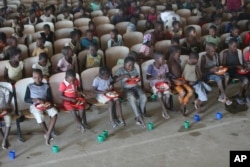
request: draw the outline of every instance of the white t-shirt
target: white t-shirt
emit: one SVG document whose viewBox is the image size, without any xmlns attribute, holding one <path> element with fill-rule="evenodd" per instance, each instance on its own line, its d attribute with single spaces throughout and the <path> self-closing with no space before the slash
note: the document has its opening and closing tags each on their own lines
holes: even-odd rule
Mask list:
<svg viewBox="0 0 250 167">
<path fill-rule="evenodd" d="M 49 60 L 45 66 L 41 66 L 39 63 L 36 63 L 32 65 L 32 69 L 40 69 L 41 70 L 43 75 L 48 76 L 50 76 L 49 69 L 51 65 L 51 62 L 50 64 Z"/>
</svg>

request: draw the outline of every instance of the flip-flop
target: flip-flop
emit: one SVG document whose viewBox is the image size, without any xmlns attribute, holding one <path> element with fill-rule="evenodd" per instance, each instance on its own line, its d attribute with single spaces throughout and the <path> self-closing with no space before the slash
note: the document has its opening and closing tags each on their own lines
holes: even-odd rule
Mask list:
<svg viewBox="0 0 250 167">
<path fill-rule="evenodd" d="M 167 120 L 170 118 L 169 114 L 166 115 L 166 114 L 162 112 L 162 117 Z"/>
</svg>

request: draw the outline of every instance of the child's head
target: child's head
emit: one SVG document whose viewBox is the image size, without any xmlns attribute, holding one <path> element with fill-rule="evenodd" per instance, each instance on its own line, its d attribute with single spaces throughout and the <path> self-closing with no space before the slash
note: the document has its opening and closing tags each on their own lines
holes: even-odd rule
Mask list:
<svg viewBox="0 0 250 167">
<path fill-rule="evenodd" d="M 46 16 L 50 16 L 51 12 L 51 6 L 49 6 L 45 8 L 45 14 Z"/>
<path fill-rule="evenodd" d="M 215 25 L 211 25 L 209 28 L 209 35 L 214 36 L 216 36 L 217 31 L 217 27 Z"/>
<path fill-rule="evenodd" d="M 153 56 L 155 61 L 157 64 L 161 65 L 165 64 L 165 58 L 163 53 L 161 52 L 154 52 Z"/>
<path fill-rule="evenodd" d="M 96 56 L 97 55 L 98 47 L 98 46 L 94 44 L 90 44 L 89 49 L 89 51 L 92 56 Z"/>
<path fill-rule="evenodd" d="M 156 12 L 156 6 L 154 4 L 152 7 L 151 5 L 150 12 L 151 14 L 155 14 Z"/>
<path fill-rule="evenodd" d="M 89 21 L 88 25 L 89 29 L 90 30 L 94 31 L 96 27 L 94 22 L 93 21 Z"/>
<path fill-rule="evenodd" d="M 88 40 L 92 40 L 93 38 L 93 31 L 91 30 L 87 30 L 86 33 L 86 37 Z"/>
<path fill-rule="evenodd" d="M 196 37 L 196 31 L 194 27 L 193 26 L 189 26 L 186 30 L 186 36 L 189 37 Z"/>
<path fill-rule="evenodd" d="M 113 29 L 110 33 L 111 37 L 111 39 L 116 39 L 118 35 L 118 30 L 117 29 Z"/>
<path fill-rule="evenodd" d="M 17 47 L 18 43 L 17 38 L 13 36 L 10 36 L 7 40 L 8 45 L 13 47 Z"/>
<path fill-rule="evenodd" d="M 21 21 L 20 20 L 19 16 L 15 16 L 13 20 L 14 23 L 17 24 Z"/>
<path fill-rule="evenodd" d="M 47 36 L 50 32 L 51 30 L 51 29 L 49 24 L 46 24 L 43 26 L 44 32 Z"/>
<path fill-rule="evenodd" d="M 138 55 L 135 51 L 131 51 L 128 53 L 128 57 L 131 57 L 135 59 L 133 60 L 136 60 L 138 56 Z"/>
<path fill-rule="evenodd" d="M 181 53 L 181 48 L 177 46 L 172 46 L 170 47 L 169 48 L 170 58 L 174 59 L 175 60 L 179 61 Z"/>
<path fill-rule="evenodd" d="M 36 41 L 36 46 L 40 48 L 44 47 L 44 44 L 45 42 L 43 38 L 38 38 Z"/>
<path fill-rule="evenodd" d="M 175 30 L 179 30 L 180 28 L 180 22 L 176 20 L 172 22 L 173 29 Z"/>
<path fill-rule="evenodd" d="M 210 42 L 208 42 L 207 44 L 206 42 L 205 51 L 206 49 L 206 54 L 210 56 L 214 56 L 216 53 L 216 45 L 214 43 Z"/>
<path fill-rule="evenodd" d="M 23 33 L 24 29 L 24 25 L 19 23 L 18 23 L 15 28 L 16 33 Z"/>
<path fill-rule="evenodd" d="M 238 19 L 238 17 L 237 16 L 233 16 L 230 20 L 230 23 L 233 25 L 237 25 Z"/>
<path fill-rule="evenodd" d="M 15 62 L 19 62 L 21 57 L 21 50 L 19 48 L 15 47 L 11 47 L 8 49 L 8 53 L 10 57 L 10 61 Z"/>
<path fill-rule="evenodd" d="M 236 52 L 237 50 L 237 41 L 235 39 L 231 38 L 229 41 L 228 46 L 229 51 L 232 52 Z"/>
<path fill-rule="evenodd" d="M 111 73 L 108 67 L 104 66 L 102 67 L 100 67 L 99 72 L 99 76 L 101 79 L 108 80 L 110 77 Z"/>
<path fill-rule="evenodd" d="M 68 17 L 70 13 L 68 9 L 63 9 L 63 11 L 62 11 L 65 18 L 67 18 Z"/>
<path fill-rule="evenodd" d="M 216 25 L 220 25 L 222 21 L 222 14 L 216 14 L 214 17 L 214 24 Z"/>
<path fill-rule="evenodd" d="M 240 28 L 238 25 L 234 25 L 231 29 L 231 34 L 234 38 L 235 37 L 239 36 Z"/>
<path fill-rule="evenodd" d="M 61 49 L 63 50 L 61 51 L 64 56 L 66 60 L 71 60 L 74 54 L 72 48 L 71 50 L 70 46 L 65 46 Z"/>
<path fill-rule="evenodd" d="M 75 30 L 73 30 L 70 34 L 70 38 L 71 36 L 72 41 L 79 42 L 81 37 L 81 31 L 77 29 Z"/>
<path fill-rule="evenodd" d="M 192 65 L 196 65 L 198 62 L 199 57 L 198 53 L 194 52 L 191 52 L 189 56 L 189 58 L 188 63 Z"/>
<path fill-rule="evenodd" d="M 219 3 L 219 4 L 216 5 L 216 12 L 220 14 L 222 14 L 224 10 L 224 6 L 223 5 Z"/>
<path fill-rule="evenodd" d="M 163 22 L 161 21 L 156 21 L 155 26 L 155 31 L 163 31 Z"/>
<path fill-rule="evenodd" d="M 46 53 L 40 53 L 39 56 L 39 63 L 38 61 L 39 65 L 44 66 L 46 66 L 47 63 L 49 58 L 48 59 L 48 54 Z"/>
<path fill-rule="evenodd" d="M 43 77 L 42 71 L 39 69 L 33 69 L 32 72 L 32 76 L 35 84 L 39 84 L 38 85 L 42 83 Z"/>
<path fill-rule="evenodd" d="M 76 74 L 74 70 L 72 69 L 70 69 L 66 71 L 65 79 L 68 83 L 73 84 L 74 83 L 76 78 Z"/>
<path fill-rule="evenodd" d="M 127 56 L 124 60 L 124 69 L 129 72 L 133 69 L 135 63 L 135 59 L 132 57 Z"/>
<path fill-rule="evenodd" d="M 171 39 L 171 45 L 174 46 L 179 46 L 180 45 L 179 38 L 175 38 L 175 37 Z"/>
</svg>

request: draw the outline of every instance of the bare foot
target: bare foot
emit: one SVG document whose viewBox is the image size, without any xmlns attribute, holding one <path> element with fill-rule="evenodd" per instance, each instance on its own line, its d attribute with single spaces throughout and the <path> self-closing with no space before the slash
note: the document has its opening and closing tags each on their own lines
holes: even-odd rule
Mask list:
<svg viewBox="0 0 250 167">
<path fill-rule="evenodd" d="M 167 120 L 171 117 L 169 115 L 166 111 L 164 112 L 163 110 L 162 115 L 162 117 Z"/>
<path fill-rule="evenodd" d="M 44 134 L 45 141 L 46 145 L 50 145 L 50 137 L 46 134 Z"/>
<path fill-rule="evenodd" d="M 3 139 L 2 146 L 2 147 L 4 150 L 9 148 L 10 146 L 9 142 L 6 140 L 4 141 Z"/>
<path fill-rule="evenodd" d="M 198 105 L 198 100 L 195 100 L 194 102 L 194 106 L 197 112 L 197 113 L 201 113 L 201 108 L 199 104 Z"/>
</svg>

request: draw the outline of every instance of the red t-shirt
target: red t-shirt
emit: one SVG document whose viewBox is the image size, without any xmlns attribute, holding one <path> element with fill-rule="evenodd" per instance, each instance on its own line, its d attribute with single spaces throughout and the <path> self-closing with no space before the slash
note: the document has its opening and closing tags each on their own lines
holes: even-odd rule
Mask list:
<svg viewBox="0 0 250 167">
<path fill-rule="evenodd" d="M 80 82 L 76 79 L 74 83 L 72 84 L 70 84 L 65 80 L 60 84 L 59 89 L 60 92 L 63 92 L 63 95 L 66 97 L 72 98 L 76 98 L 78 97 L 77 92 L 77 87 L 81 86 L 80 85 Z"/>
<path fill-rule="evenodd" d="M 157 14 L 152 14 L 150 13 L 147 18 L 150 22 L 154 23 L 157 19 Z"/>
<path fill-rule="evenodd" d="M 250 50 L 246 52 L 244 56 L 244 62 L 250 62 Z"/>
</svg>

